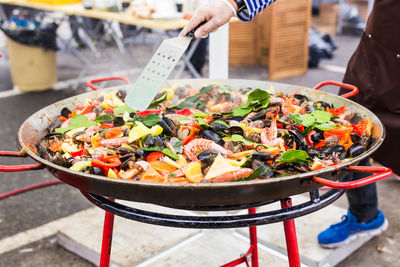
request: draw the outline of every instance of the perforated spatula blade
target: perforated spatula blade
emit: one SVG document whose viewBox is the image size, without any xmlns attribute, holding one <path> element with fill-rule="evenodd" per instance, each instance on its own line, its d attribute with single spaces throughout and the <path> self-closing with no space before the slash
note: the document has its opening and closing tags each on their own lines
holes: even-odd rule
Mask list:
<svg viewBox="0 0 400 267">
<path fill-rule="evenodd" d="M 174 68 L 189 45 L 191 40 L 189 37 L 177 37 L 175 38 L 171 38 L 163 41 L 136 81 L 125 99 L 125 103 L 132 108 L 138 110 L 143 110 L 147 109 L 153 99 L 164 84 L 166 80 Z"/>
</svg>

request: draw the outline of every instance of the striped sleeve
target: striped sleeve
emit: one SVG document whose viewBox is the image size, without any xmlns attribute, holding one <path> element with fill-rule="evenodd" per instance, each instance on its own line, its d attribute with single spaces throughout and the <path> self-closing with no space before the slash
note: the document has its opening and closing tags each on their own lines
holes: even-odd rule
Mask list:
<svg viewBox="0 0 400 267">
<path fill-rule="evenodd" d="M 246 22 L 250 21 L 260 12 L 275 1 L 276 0 L 244 0 L 247 8 L 238 14 L 238 18 L 243 21 Z"/>
</svg>

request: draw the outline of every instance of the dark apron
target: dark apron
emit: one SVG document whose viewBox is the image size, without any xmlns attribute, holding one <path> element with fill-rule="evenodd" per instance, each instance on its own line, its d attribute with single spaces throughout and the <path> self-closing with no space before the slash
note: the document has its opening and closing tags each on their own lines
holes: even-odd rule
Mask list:
<svg viewBox="0 0 400 267">
<path fill-rule="evenodd" d="M 351 99 L 359 103 L 374 112 L 381 120 L 385 126 L 387 131 L 385 141 L 378 151 L 371 156 L 382 164 L 393 169 L 395 173 L 400 174 L 400 156 L 398 156 L 400 151 L 400 0 L 376 0 L 372 11 L 368 19 L 367 26 L 359 45 L 350 60 L 343 81 L 350 84 L 356 85 L 360 90 L 359 94 Z M 346 92 L 342 88 L 341 93 Z"/>
</svg>

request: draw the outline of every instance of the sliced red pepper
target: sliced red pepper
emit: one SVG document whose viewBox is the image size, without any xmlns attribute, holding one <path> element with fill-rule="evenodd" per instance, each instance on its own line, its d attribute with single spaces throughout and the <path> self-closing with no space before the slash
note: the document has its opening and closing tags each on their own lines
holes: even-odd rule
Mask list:
<svg viewBox="0 0 400 267">
<path fill-rule="evenodd" d="M 283 128 L 283 124 L 279 123 L 276 123 L 276 125 L 278 129 L 282 129 Z"/>
<path fill-rule="evenodd" d="M 104 124 L 100 125 L 100 129 L 114 128 L 114 125 L 109 123 Z"/>
<path fill-rule="evenodd" d="M 91 112 L 95 105 L 91 104 L 89 104 L 80 112 L 80 116 L 81 115 L 87 114 Z"/>
<path fill-rule="evenodd" d="M 347 109 L 345 108 L 347 107 L 343 106 L 335 109 L 332 109 L 328 108 L 328 110 L 332 115 L 337 116 L 338 116 L 345 113 Z"/>
<path fill-rule="evenodd" d="M 81 149 L 81 150 L 75 152 L 71 152 L 71 156 L 73 157 L 82 156 L 87 156 L 88 154 L 86 150 L 85 149 Z"/>
<path fill-rule="evenodd" d="M 135 118 L 136 116 L 140 116 L 144 118 L 148 115 L 151 114 L 156 114 L 162 112 L 159 110 L 144 110 L 146 111 L 142 111 L 135 114 Z"/>
<path fill-rule="evenodd" d="M 66 117 L 62 116 L 61 116 L 57 118 L 57 121 L 65 121 L 68 119 Z"/>
<path fill-rule="evenodd" d="M 301 124 L 297 126 L 297 129 L 303 133 L 304 131 L 304 126 Z"/>
<path fill-rule="evenodd" d="M 184 116 L 191 116 L 189 115 L 193 114 L 189 108 L 184 108 L 186 109 L 179 110 L 175 112 L 176 114 Z"/>
<path fill-rule="evenodd" d="M 324 138 L 326 138 L 334 135 L 339 137 L 339 139 L 343 139 L 346 135 L 351 133 L 353 130 L 353 128 L 337 126 L 337 127 L 334 128 L 330 130 L 324 132 Z"/>
<path fill-rule="evenodd" d="M 116 138 L 120 136 L 122 132 L 121 128 L 117 127 L 112 129 L 111 129 L 106 132 L 105 137 L 107 139 L 109 139 Z"/>
<path fill-rule="evenodd" d="M 189 129 L 187 130 L 189 130 L 189 134 L 184 140 L 182 143 L 182 145 L 186 145 L 187 144 L 194 139 L 195 134 L 197 130 L 195 127 L 189 126 L 181 126 L 181 130 Z"/>
<path fill-rule="evenodd" d="M 162 157 L 164 157 L 164 153 L 156 151 L 157 152 L 153 152 L 149 154 L 146 158 L 147 163 L 148 162 L 152 162 L 157 160 Z"/>
<path fill-rule="evenodd" d="M 102 112 L 107 113 L 113 113 L 113 108 L 107 108 Z"/>
<path fill-rule="evenodd" d="M 312 135 L 316 134 L 316 131 L 315 130 L 311 130 L 308 134 L 306 138 L 307 143 L 311 146 L 313 146 L 314 143 L 311 138 Z"/>
<path fill-rule="evenodd" d="M 86 107 L 83 105 L 79 105 L 81 106 L 77 106 L 76 105 L 75 110 L 79 110 L 80 111 L 84 109 Z"/>
<path fill-rule="evenodd" d="M 112 156 L 110 157 L 102 157 L 99 159 L 92 159 L 91 162 L 92 166 L 106 168 L 115 168 L 121 165 L 121 162 L 118 156 Z M 104 159 L 101 159 L 102 158 Z"/>
<path fill-rule="evenodd" d="M 318 149 L 323 147 L 325 144 L 325 140 L 320 141 L 318 144 L 317 143 L 314 147 Z"/>
</svg>

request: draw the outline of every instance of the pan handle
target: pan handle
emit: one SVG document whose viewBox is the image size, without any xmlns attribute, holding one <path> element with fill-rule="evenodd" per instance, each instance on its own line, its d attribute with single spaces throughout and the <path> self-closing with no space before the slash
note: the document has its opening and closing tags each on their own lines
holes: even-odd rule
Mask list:
<svg viewBox="0 0 400 267">
<path fill-rule="evenodd" d="M 313 181 L 320 184 L 331 188 L 340 189 L 351 189 L 361 187 L 378 181 L 386 178 L 392 175 L 393 171 L 389 168 L 376 166 L 351 166 L 346 169 L 349 171 L 355 172 L 372 173 L 376 173 L 372 175 L 358 180 L 347 182 L 338 182 L 325 179 L 317 177 L 313 177 Z"/>
<path fill-rule="evenodd" d="M 95 86 L 94 83 L 102 82 L 106 81 L 115 80 L 121 80 L 125 82 L 126 84 L 130 84 L 130 82 L 127 78 L 120 76 L 111 76 L 113 77 L 109 77 L 94 79 L 90 80 L 85 84 L 89 87 L 94 90 L 99 90 L 100 88 Z"/>
<path fill-rule="evenodd" d="M 351 90 L 351 91 L 342 95 L 340 96 L 344 98 L 349 98 L 357 94 L 358 94 L 359 90 L 356 86 L 344 83 L 342 83 L 334 81 L 324 81 L 315 86 L 314 89 L 317 90 L 324 86 L 329 85 L 333 85 L 337 86 Z"/>
<path fill-rule="evenodd" d="M 5 172 L 17 172 L 22 171 L 37 170 L 45 168 L 46 167 L 42 164 L 31 164 L 27 165 L 18 165 L 10 166 L 0 165 L 0 171 Z M 27 154 L 23 151 L 22 150 L 18 152 L 14 151 L 0 151 L 0 157 L 27 157 Z"/>
</svg>

